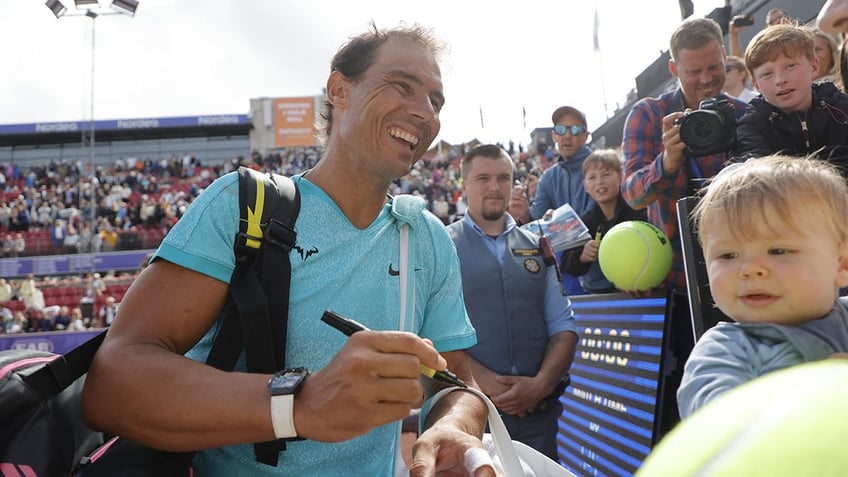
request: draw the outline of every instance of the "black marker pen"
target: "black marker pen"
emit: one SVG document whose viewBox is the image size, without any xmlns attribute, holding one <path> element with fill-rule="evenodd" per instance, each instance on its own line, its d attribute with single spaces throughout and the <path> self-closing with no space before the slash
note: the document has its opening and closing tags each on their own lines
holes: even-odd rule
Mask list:
<svg viewBox="0 0 848 477">
<path fill-rule="evenodd" d="M 349 336 L 359 331 L 365 331 L 369 329 L 362 324 L 352 319 L 344 317 L 330 310 L 325 310 L 321 318 L 321 320 L 338 330 Z M 461 387 L 466 388 L 469 386 L 458 378 L 451 372 L 447 370 L 441 371 L 437 371 L 422 364 L 420 366 L 422 374 L 435 380 Z"/>
</svg>

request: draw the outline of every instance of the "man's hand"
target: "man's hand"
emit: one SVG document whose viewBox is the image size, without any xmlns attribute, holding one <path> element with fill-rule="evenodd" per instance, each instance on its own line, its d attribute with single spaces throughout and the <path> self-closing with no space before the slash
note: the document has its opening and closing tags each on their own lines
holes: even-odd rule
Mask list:
<svg viewBox="0 0 848 477">
<path fill-rule="evenodd" d="M 686 146 L 680 137 L 680 126 L 676 122 L 679 118 L 683 117 L 684 112 L 674 112 L 664 117 L 662 121 L 663 134 L 662 138 L 664 150 L 662 162 L 663 166 L 663 170 L 665 174 L 674 174 L 679 170 L 684 160 L 684 153 Z"/>
<path fill-rule="evenodd" d="M 522 225 L 528 223 L 531 219 L 529 209 L 529 202 L 525 193 L 525 187 L 517 184 L 513 189 L 507 211 L 516 221 Z"/>
<path fill-rule="evenodd" d="M 509 390 L 501 394 L 492 397 L 492 402 L 502 411 L 508 414 L 522 417 L 536 408 L 540 401 L 550 393 L 553 389 L 547 389 L 540 379 L 535 377 L 498 375 L 497 381 L 502 384 L 509 386 Z"/>
<path fill-rule="evenodd" d="M 296 428 L 300 437 L 323 442 L 337 442 L 347 440 L 366 433 L 378 426 L 402 419 L 407 416 L 411 408 L 420 401 L 423 391 L 419 377 L 421 363 L 436 370 L 445 370 L 446 362 L 429 342 L 410 333 L 362 331 L 351 336 L 345 345 L 325 368 L 310 375 L 295 399 L 294 414 Z"/>
<path fill-rule="evenodd" d="M 469 475 L 467 453 L 471 449 L 479 449 L 484 452 L 481 440 L 477 438 L 450 426 L 441 426 L 436 424 L 422 434 L 413 446 L 414 459 L 410 469 L 410 477 L 429 477 L 433 476 L 448 477 L 465 477 Z M 484 465 L 475 469 L 472 477 L 498 477 L 494 467 L 489 465 Z M 431 468 L 433 462 L 437 463 L 435 469 Z M 472 451 L 471 454 L 479 454 L 479 451 Z"/>
<path fill-rule="evenodd" d="M 732 17 L 729 23 L 729 33 L 732 35 L 737 35 L 742 30 L 748 27 L 750 25 L 738 25 L 736 21 L 746 17 L 746 15 L 737 15 Z"/>
</svg>

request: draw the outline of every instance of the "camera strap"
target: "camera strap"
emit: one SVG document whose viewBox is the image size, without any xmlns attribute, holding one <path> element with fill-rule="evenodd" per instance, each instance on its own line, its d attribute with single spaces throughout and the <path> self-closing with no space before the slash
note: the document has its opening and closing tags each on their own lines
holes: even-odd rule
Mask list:
<svg viewBox="0 0 848 477">
<path fill-rule="evenodd" d="M 696 190 L 704 188 L 706 185 L 706 178 L 704 178 L 703 174 L 697 162 L 695 157 L 689 157 L 688 161 L 690 165 L 690 179 L 689 183 L 690 189 L 687 195 L 692 195 Z"/>
</svg>

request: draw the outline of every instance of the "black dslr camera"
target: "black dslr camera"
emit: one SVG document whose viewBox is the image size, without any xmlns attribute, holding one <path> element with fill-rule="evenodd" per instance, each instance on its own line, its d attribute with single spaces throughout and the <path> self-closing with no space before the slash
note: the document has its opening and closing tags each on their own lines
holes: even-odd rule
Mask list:
<svg viewBox="0 0 848 477">
<path fill-rule="evenodd" d="M 736 138 L 736 120 L 734 108 L 729 102 L 727 96 L 722 93 L 714 97 L 706 99 L 700 102 L 698 110 L 688 112 L 674 122 L 680 126 L 680 136 L 687 148 L 688 156 L 704 156 L 729 151 Z"/>
</svg>

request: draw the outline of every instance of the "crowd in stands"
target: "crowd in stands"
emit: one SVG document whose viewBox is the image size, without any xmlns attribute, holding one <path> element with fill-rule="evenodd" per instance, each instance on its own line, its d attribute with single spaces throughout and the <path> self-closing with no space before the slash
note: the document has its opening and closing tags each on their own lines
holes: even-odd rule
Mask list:
<svg viewBox="0 0 848 477">
<path fill-rule="evenodd" d="M 256 152 L 219 164 L 202 165 L 194 156 L 177 156 L 156 161 L 121 158 L 108 167 L 98 167 L 92 177 L 81 162 L 71 163 L 64 160 L 22 168 L 14 163 L 0 164 L 0 259 L 55 254 L 94 253 L 155 248 L 197 195 L 216 178 L 241 166 L 290 176 L 304 172 L 316 164 L 324 151 L 320 146 L 279 150 L 265 155 Z M 0 333 L 88 329 L 107 325 L 101 310 L 107 310 L 107 300 L 116 307 L 134 276 L 110 273 L 105 276 L 30 277 L 0 281 Z M 407 176 L 395 182 L 391 194 L 417 194 L 426 200 L 430 209 L 446 224 L 461 218 L 465 210 L 459 178 L 459 161 L 470 145 L 440 147 L 424 157 Z M 553 161 L 553 151 L 530 153 L 511 144 L 507 147 L 517 166 L 516 177 L 526 184 L 531 197 L 539 176 Z M 105 283 L 115 289 L 108 293 L 91 283 Z"/>
</svg>

